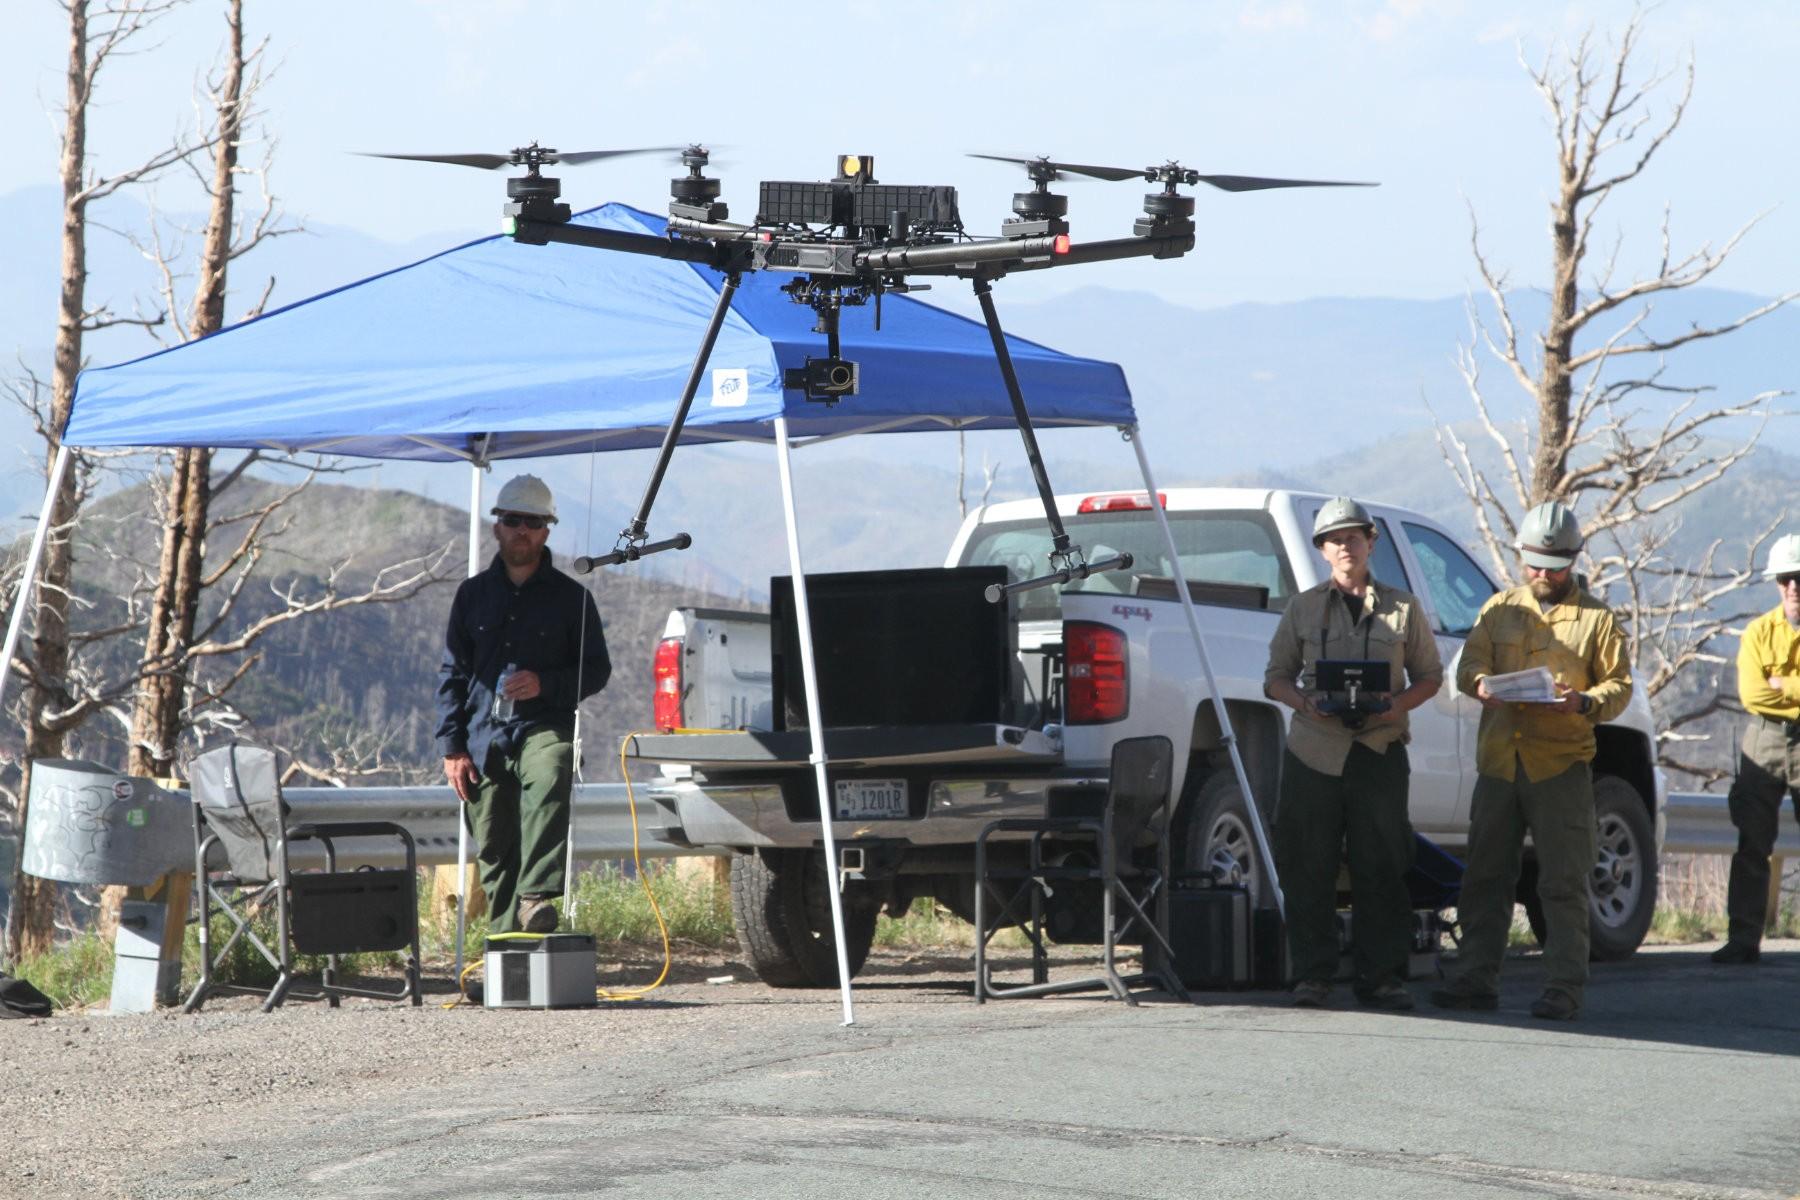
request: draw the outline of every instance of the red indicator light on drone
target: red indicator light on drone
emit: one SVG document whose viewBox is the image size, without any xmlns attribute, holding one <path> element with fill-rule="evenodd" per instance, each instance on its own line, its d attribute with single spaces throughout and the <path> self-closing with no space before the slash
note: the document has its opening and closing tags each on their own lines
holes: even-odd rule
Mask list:
<svg viewBox="0 0 1800 1200">
<path fill-rule="evenodd" d="M 1071 240 L 1068 234 L 1059 234 L 1054 237 L 1052 248 L 1053 254 L 1062 255 L 1069 253 L 1071 246 Z"/>
<path fill-rule="evenodd" d="M 1077 512 L 1083 514 L 1100 512 L 1147 511 L 1151 509 L 1148 493 L 1123 493 L 1101 494 L 1086 497 L 1080 502 Z M 1166 510 L 1167 506 L 1166 493 L 1157 492 L 1157 504 Z"/>
</svg>

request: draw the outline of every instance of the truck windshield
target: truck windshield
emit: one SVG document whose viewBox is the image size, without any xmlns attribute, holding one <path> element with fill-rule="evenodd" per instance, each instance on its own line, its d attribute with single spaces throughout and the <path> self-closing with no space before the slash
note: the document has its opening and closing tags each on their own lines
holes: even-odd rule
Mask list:
<svg viewBox="0 0 1800 1200">
<path fill-rule="evenodd" d="M 1138 577 L 1181 575 L 1191 581 L 1267 587 L 1270 610 L 1280 611 L 1294 590 L 1293 576 L 1282 552 L 1279 532 L 1268 514 L 1258 510 L 1169 513 L 1171 528 L 1179 554 L 1179 572 L 1173 571 L 1153 513 L 1141 511 L 1088 514 L 1064 518 L 1071 540 L 1082 548 L 1087 561 L 1101 560 L 1124 550 L 1135 558 L 1130 571 L 1102 573 L 1069 585 L 1069 591 L 1134 594 Z M 1014 581 L 1048 573 L 1051 536 L 1047 524 L 1040 519 L 981 526 L 966 548 L 961 565 L 1002 565 Z M 1018 595 L 1020 620 L 1056 619 L 1060 616 L 1059 589 L 1045 587 Z"/>
</svg>

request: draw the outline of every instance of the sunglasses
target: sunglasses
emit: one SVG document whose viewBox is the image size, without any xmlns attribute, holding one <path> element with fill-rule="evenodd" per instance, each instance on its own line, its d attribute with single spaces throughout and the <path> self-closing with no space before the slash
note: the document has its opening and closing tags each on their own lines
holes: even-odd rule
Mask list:
<svg viewBox="0 0 1800 1200">
<path fill-rule="evenodd" d="M 1780 588 L 1785 589 L 1800 583 L 1800 575 L 1794 574 L 1789 574 L 1777 577 L 1776 582 Z"/>
<path fill-rule="evenodd" d="M 527 529 L 535 531 L 545 529 L 548 520 L 540 516 L 508 513 L 498 517 L 498 523 L 508 528 L 518 528 L 522 526 Z"/>
</svg>

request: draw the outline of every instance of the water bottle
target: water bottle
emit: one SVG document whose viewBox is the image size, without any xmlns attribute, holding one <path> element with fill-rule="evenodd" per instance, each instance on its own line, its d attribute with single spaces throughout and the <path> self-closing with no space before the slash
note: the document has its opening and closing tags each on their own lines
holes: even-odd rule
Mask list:
<svg viewBox="0 0 1800 1200">
<path fill-rule="evenodd" d="M 505 722 L 514 719 L 516 706 L 515 701 L 504 694 L 506 684 L 518 669 L 517 663 L 508 663 L 498 678 L 492 706 L 492 718 L 497 722 Z"/>
</svg>

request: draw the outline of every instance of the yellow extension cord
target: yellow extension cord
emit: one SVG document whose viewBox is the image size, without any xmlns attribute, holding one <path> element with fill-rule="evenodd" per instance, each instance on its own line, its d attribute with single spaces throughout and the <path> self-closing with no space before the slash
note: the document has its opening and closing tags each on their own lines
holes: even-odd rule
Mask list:
<svg viewBox="0 0 1800 1200">
<path fill-rule="evenodd" d="M 640 849 L 641 837 L 634 789 L 626 765 L 627 750 L 633 739 L 643 735 L 666 732 L 661 730 L 629 732 L 621 741 L 619 756 L 621 775 L 625 782 L 632 827 L 632 855 L 635 872 L 657 923 L 663 950 L 662 968 L 655 980 L 642 988 L 614 991 L 603 988 L 596 988 L 596 999 L 603 1002 L 627 1002 L 641 999 L 664 983 L 672 966 L 672 950 L 666 924 L 647 877 L 642 868 Z M 458 977 L 458 997 L 442 1006 L 447 1009 L 460 1005 L 467 996 L 467 980 L 470 973 L 484 966 L 484 956 L 477 958 L 473 957 Z M 666 731 L 676 734 L 732 734 L 741 730 L 682 728 Z"/>
</svg>

